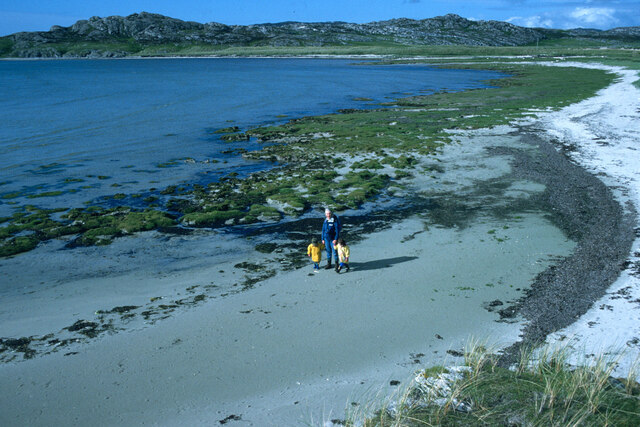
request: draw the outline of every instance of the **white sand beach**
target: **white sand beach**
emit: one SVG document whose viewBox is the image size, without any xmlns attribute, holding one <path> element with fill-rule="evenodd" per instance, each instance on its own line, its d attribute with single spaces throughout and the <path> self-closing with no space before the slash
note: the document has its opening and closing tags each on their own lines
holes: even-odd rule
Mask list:
<svg viewBox="0 0 640 427">
<path fill-rule="evenodd" d="M 599 92 L 595 97 L 567 107 L 557 112 L 540 114 L 538 126 L 542 134 L 566 146 L 571 146 L 570 155 L 575 161 L 597 176 L 612 189 L 622 205 L 632 204 L 640 213 L 640 90 L 632 84 L 639 79 L 638 72 L 617 67 L 571 63 L 572 66 L 592 67 L 610 70 L 619 76 L 615 83 Z M 610 354 L 612 359 L 618 362 L 616 374 L 624 377 L 640 356 L 640 232 L 640 222 L 636 221 L 636 238 L 625 269 L 617 281 L 603 298 L 593 304 L 592 309 L 569 327 L 550 336 L 547 342 L 574 347 L 579 355 Z"/>
</svg>

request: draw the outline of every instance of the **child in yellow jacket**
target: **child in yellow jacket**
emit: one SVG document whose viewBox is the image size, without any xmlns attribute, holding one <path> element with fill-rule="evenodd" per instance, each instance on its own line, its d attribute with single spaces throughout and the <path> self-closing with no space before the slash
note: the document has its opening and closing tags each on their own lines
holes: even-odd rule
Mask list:
<svg viewBox="0 0 640 427">
<path fill-rule="evenodd" d="M 324 244 L 320 243 L 317 238 L 313 238 L 311 242 L 307 248 L 307 253 L 311 258 L 314 264 L 314 272 L 317 273 L 319 272 L 319 265 L 321 258 L 322 252 L 325 248 Z"/>
<path fill-rule="evenodd" d="M 337 242 L 336 249 L 338 256 L 339 260 L 339 264 L 336 268 L 336 272 L 339 274 L 342 268 L 346 268 L 347 273 L 349 270 L 349 263 L 350 251 L 349 247 L 345 243 L 344 239 L 340 238 Z"/>
</svg>

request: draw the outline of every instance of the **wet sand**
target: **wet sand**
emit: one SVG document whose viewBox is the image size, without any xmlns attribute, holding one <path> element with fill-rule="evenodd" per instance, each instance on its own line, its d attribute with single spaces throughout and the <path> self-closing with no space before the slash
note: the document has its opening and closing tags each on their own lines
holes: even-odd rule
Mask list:
<svg viewBox="0 0 640 427">
<path fill-rule="evenodd" d="M 547 187 L 518 174 L 515 153 L 532 153 L 538 150 L 516 135 L 500 130 L 469 138 L 445 148 L 438 158 L 445 166 L 435 179 L 415 180 L 414 197 L 428 200 L 427 209 L 396 220 L 352 245 L 352 271 L 340 274 L 325 269 L 315 275 L 309 267 L 282 272 L 249 290 L 214 299 L 146 327 L 133 328 L 113 335 L 104 335 L 67 353 L 60 352 L 0 366 L 1 384 L 17 392 L 3 398 L 1 422 L 13 425 L 78 424 L 111 425 L 115 424 L 202 425 L 239 418 L 247 425 L 298 425 L 344 415 L 347 405 L 366 405 L 376 394 L 393 392 L 391 381 L 405 381 L 419 366 L 453 362 L 472 336 L 503 349 L 520 338 L 524 319 L 504 310 L 522 298 L 535 277 L 563 256 L 568 256 L 576 245 L 553 222 L 540 199 Z M 202 268 L 184 271 L 181 278 L 203 279 Z M 212 283 L 221 280 L 212 268 L 208 269 Z M 428 169 L 434 159 L 423 159 Z"/>
<path fill-rule="evenodd" d="M 314 274 L 309 267 L 278 275 L 254 289 L 211 302 L 161 322 L 154 327 L 107 336 L 85 346 L 79 354 L 68 356 L 58 353 L 28 361 L 0 366 L 3 388 L 15 391 L 3 399 L 2 423 L 6 425 L 71 425 L 176 424 L 206 425 L 236 414 L 249 425 L 296 425 L 326 416 L 329 411 L 339 417 L 349 402 L 367 403 L 361 399 L 388 385 L 390 380 L 405 380 L 415 366 L 454 359 L 446 350 L 462 351 L 470 334 L 503 345 L 516 339 L 521 327 L 518 323 L 495 323 L 499 316 L 482 308 L 479 301 L 516 299 L 529 278 L 548 264 L 548 246 L 563 236 L 545 220 L 537 216 L 514 224 L 500 236 L 510 239 L 501 245 L 479 239 L 500 225 L 491 221 L 476 225 L 462 233 L 436 228 L 426 232 L 422 220 L 411 219 L 374 235 L 352 248 L 354 259 L 350 273 L 337 274 L 331 269 Z M 532 220 L 546 234 L 528 235 Z M 526 245 L 533 255 L 523 258 L 521 245 Z M 426 254 L 426 248 L 438 247 L 440 251 Z M 413 239 L 399 244 L 402 237 L 415 235 Z M 486 268 L 499 263 L 505 268 Z"/>
</svg>

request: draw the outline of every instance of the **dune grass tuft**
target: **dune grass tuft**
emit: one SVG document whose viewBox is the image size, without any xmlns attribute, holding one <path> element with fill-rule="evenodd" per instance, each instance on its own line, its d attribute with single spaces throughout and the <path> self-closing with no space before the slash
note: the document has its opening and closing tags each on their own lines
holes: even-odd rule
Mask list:
<svg viewBox="0 0 640 427">
<path fill-rule="evenodd" d="M 577 367 L 567 364 L 571 354 L 568 347 L 546 346 L 540 349 L 524 351 L 518 363 L 509 368 L 499 367 L 498 357 L 479 342 L 471 342 L 465 351 L 465 366 L 422 370 L 393 400 L 366 415 L 365 410 L 347 414 L 345 425 L 354 427 L 447 426 L 626 426 L 640 425 L 640 386 L 636 383 L 638 363 L 632 366 L 626 378 L 614 378 L 612 375 L 618 360 L 602 354 Z"/>
</svg>

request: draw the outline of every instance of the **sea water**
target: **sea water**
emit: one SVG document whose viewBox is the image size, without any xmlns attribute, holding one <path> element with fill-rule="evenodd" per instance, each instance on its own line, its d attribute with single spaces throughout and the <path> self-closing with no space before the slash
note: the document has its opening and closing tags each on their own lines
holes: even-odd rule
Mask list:
<svg viewBox="0 0 640 427">
<path fill-rule="evenodd" d="M 343 108 L 371 108 L 377 103 L 390 101 L 398 97 L 444 90 L 460 90 L 485 86 L 485 81 L 500 76 L 495 72 L 437 69 L 423 65 L 355 65 L 354 60 L 334 59 L 237 59 L 202 58 L 198 59 L 139 59 L 117 60 L 0 61 L 0 113 L 3 122 L 0 128 L 0 216 L 12 214 L 14 208 L 26 203 L 45 208 L 82 206 L 86 202 L 100 203 L 100 198 L 118 193 L 147 195 L 157 189 L 184 182 L 207 184 L 231 170 L 243 174 L 271 165 L 246 161 L 236 154 L 222 153 L 229 148 L 214 131 L 234 125 L 243 129 L 268 124 L 282 123 L 294 117 L 331 113 Z M 250 141 L 243 148 L 256 149 L 260 144 Z"/>
</svg>

